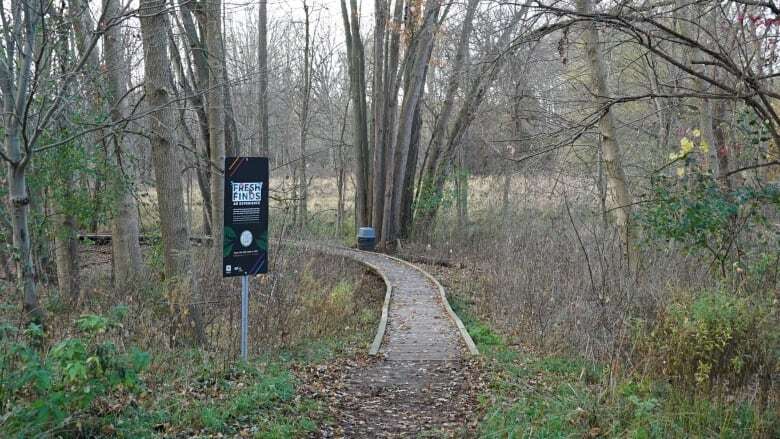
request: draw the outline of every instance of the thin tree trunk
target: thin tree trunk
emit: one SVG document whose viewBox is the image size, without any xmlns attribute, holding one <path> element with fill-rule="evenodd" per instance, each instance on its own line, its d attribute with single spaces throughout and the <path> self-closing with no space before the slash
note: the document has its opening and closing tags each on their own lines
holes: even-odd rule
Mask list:
<svg viewBox="0 0 780 439">
<path fill-rule="evenodd" d="M 153 0 L 140 0 L 140 9 L 143 13 L 140 18 L 144 55 L 144 88 L 148 106 L 152 111 L 150 118 L 150 140 L 156 183 L 164 258 L 165 272 L 168 283 L 168 297 L 174 316 L 172 332 L 172 342 L 177 344 L 178 329 L 186 324 L 196 344 L 205 344 L 205 333 L 200 309 L 192 299 L 198 297 L 197 281 L 192 269 L 191 249 L 184 205 L 183 188 L 178 158 L 171 128 L 174 122 L 171 100 L 173 95 L 169 89 L 171 83 L 170 62 L 168 55 L 166 3 Z"/>
<path fill-rule="evenodd" d="M 76 175 L 73 169 L 65 169 L 62 182 L 65 192 L 61 194 L 63 198 L 53 200 L 55 207 L 55 214 L 54 248 L 58 287 L 61 295 L 64 299 L 74 304 L 78 302 L 80 294 L 79 263 L 79 248 L 77 224 L 73 212 L 68 205 L 76 189 L 77 183 Z"/>
<path fill-rule="evenodd" d="M 11 212 L 12 240 L 16 264 L 16 281 L 17 289 L 22 295 L 23 312 L 33 321 L 43 323 L 44 314 L 39 305 L 31 246 L 29 223 L 30 196 L 28 191 L 26 173 L 32 151 L 22 144 L 23 113 L 29 97 L 27 94 L 31 79 L 33 58 L 37 53 L 37 32 L 41 17 L 31 3 L 13 1 L 11 5 L 14 15 L 14 24 L 2 23 L 2 30 L 10 32 L 9 26 L 15 26 L 21 39 L 10 44 L 5 53 L 11 59 L 4 59 L 0 66 L 0 86 L 4 115 L 4 151 L 8 169 L 7 173 L 9 204 Z"/>
<path fill-rule="evenodd" d="M 197 173 L 198 188 L 202 198 L 204 214 L 204 233 L 208 235 L 212 234 L 212 213 L 211 188 L 210 184 L 212 171 L 210 163 L 210 136 L 205 94 L 209 88 L 210 77 L 207 54 L 205 44 L 199 36 L 192 16 L 199 10 L 199 17 L 205 17 L 201 6 L 195 3 L 195 10 L 192 3 L 184 0 L 181 4 L 181 14 L 180 31 L 186 36 L 192 56 L 192 61 L 189 66 L 190 77 L 193 82 L 192 88 L 184 81 L 185 90 L 198 118 L 199 130 L 203 144 L 203 150 L 198 152 L 199 158 Z M 176 62 L 178 57 L 174 54 L 173 58 Z"/>
<path fill-rule="evenodd" d="M 386 106 L 385 99 L 386 95 L 385 88 L 385 55 L 384 51 L 387 8 L 387 0 L 375 0 L 375 22 L 373 46 L 374 65 L 372 91 L 373 143 L 373 152 L 372 219 L 372 225 L 378 238 L 382 236 L 382 220 L 384 203 L 386 159 L 386 149 L 387 149 L 385 132 L 387 128 L 384 123 Z"/>
<path fill-rule="evenodd" d="M 461 232 L 465 231 L 468 224 L 468 192 L 469 176 L 466 168 L 465 153 L 465 148 L 461 145 L 458 152 L 458 168 L 456 176 L 457 194 L 456 204 L 458 215 L 458 227 Z"/>
<path fill-rule="evenodd" d="M 259 0 L 258 59 L 258 85 L 259 89 L 258 98 L 259 120 L 259 139 L 257 153 L 260 156 L 268 156 L 269 152 L 269 140 L 268 89 L 267 50 L 267 0 Z"/>
<path fill-rule="evenodd" d="M 218 267 L 223 255 L 223 237 L 222 222 L 224 207 L 224 177 L 222 167 L 224 163 L 225 153 L 225 115 L 223 81 L 224 75 L 222 57 L 222 18 L 221 0 L 209 0 L 206 6 L 207 20 L 206 43 L 208 53 L 209 77 L 208 108 L 209 135 L 211 159 L 211 202 L 212 224 L 213 266 Z M 221 275 L 221 270 L 215 269 L 213 274 L 217 276 Z"/>
<path fill-rule="evenodd" d="M 602 149 L 605 173 L 606 173 L 612 208 L 619 231 L 625 254 L 629 257 L 630 264 L 636 264 L 636 254 L 633 250 L 633 240 L 631 228 L 631 209 L 632 199 L 629 192 L 621 161 L 620 152 L 613 120 L 612 107 L 609 106 L 609 93 L 604 62 L 599 45 L 599 36 L 595 21 L 589 21 L 584 36 L 585 47 L 591 78 L 596 95 L 595 100 L 600 109 L 604 109 L 603 114 L 599 122 L 599 127 L 602 139 Z M 577 8 L 580 13 L 587 14 L 592 13 L 591 0 L 577 0 Z"/>
<path fill-rule="evenodd" d="M 306 226 L 307 218 L 308 185 L 306 167 L 307 163 L 306 156 L 306 146 L 311 88 L 311 60 L 309 8 L 305 0 L 303 4 L 305 19 L 305 35 L 303 75 L 304 82 L 303 87 L 300 140 L 300 180 L 299 185 L 300 189 L 298 203 L 298 215 L 299 223 L 302 228 Z"/>
<path fill-rule="evenodd" d="M 439 13 L 441 5 L 437 0 L 428 0 L 425 6 L 423 23 L 418 33 L 414 38 L 407 61 L 408 85 L 405 89 L 400 113 L 398 129 L 391 156 L 394 161 L 394 166 L 388 170 L 386 181 L 385 201 L 383 223 L 383 240 L 387 242 L 395 240 L 402 229 L 401 216 L 401 202 L 406 180 L 407 163 L 409 159 L 415 111 L 423 93 L 428 62 L 430 58 L 435 34 L 439 24 Z"/>
<path fill-rule="evenodd" d="M 659 151 L 663 152 L 667 151 L 667 147 L 669 138 L 669 122 L 668 111 L 664 106 L 663 98 L 658 96 L 661 94 L 655 70 L 656 66 L 648 53 L 644 57 L 647 69 L 646 73 L 650 81 L 650 91 L 657 96 L 652 99 L 655 108 L 658 127 L 658 143 Z"/>
<path fill-rule="evenodd" d="M 125 290 L 133 287 L 143 271 L 143 265 L 139 241 L 139 227 L 136 204 L 130 188 L 135 179 L 135 165 L 134 167 L 135 145 L 130 137 L 116 128 L 111 139 L 108 156 L 111 163 L 118 170 L 120 175 L 113 179 L 113 191 L 118 199 L 111 221 L 114 279 L 114 286 L 120 290 Z M 126 117 L 127 107 L 123 99 L 127 91 L 126 76 L 122 75 L 120 67 L 126 65 L 122 31 L 119 26 L 112 26 L 104 36 L 105 65 L 111 66 L 107 69 L 108 100 L 111 109 L 110 114 L 113 123 L 118 124 Z M 118 0 L 107 0 L 106 5 L 107 11 L 106 16 L 110 18 L 117 17 L 121 12 Z"/>
<path fill-rule="evenodd" d="M 464 68 L 464 64 L 468 51 L 468 42 L 471 33 L 473 20 L 479 0 L 469 0 L 465 17 L 462 26 L 456 53 L 453 64 L 453 70 L 450 77 L 441 111 L 436 119 L 428 148 L 428 156 L 423 166 L 420 195 L 422 202 L 420 210 L 428 210 L 433 203 L 438 204 L 436 200 L 429 199 L 434 195 L 432 189 L 433 179 L 446 139 L 451 116 L 453 112 L 455 100 Z"/>
<path fill-rule="evenodd" d="M 234 157 L 241 155 L 241 146 L 235 119 L 235 115 L 232 102 L 232 95 L 226 58 L 223 33 L 220 31 L 221 50 L 220 51 L 220 60 L 222 67 L 223 108 L 225 128 L 224 127 L 225 149 L 225 155 Z"/>
<path fill-rule="evenodd" d="M 348 115 L 350 99 L 347 97 L 344 110 L 343 121 L 340 133 L 337 155 L 338 164 L 337 173 L 337 216 L 336 225 L 337 237 L 341 237 L 343 232 L 343 224 L 345 205 L 345 199 L 344 195 L 345 191 L 345 174 L 344 139 Z"/>
<path fill-rule="evenodd" d="M 527 3 L 518 11 L 514 15 L 510 23 L 499 37 L 494 50 L 495 58 L 483 63 L 479 73 L 464 96 L 464 101 L 452 124 L 447 131 L 446 141 L 442 139 L 435 140 L 432 136 L 432 143 L 443 142 L 442 146 L 431 147 L 429 161 L 423 171 L 421 194 L 420 210 L 415 217 L 418 221 L 417 226 L 424 230 L 430 230 L 441 203 L 444 187 L 451 164 L 454 152 L 461 141 L 485 95 L 501 70 L 505 57 L 501 55 L 506 52 L 513 30 L 528 11 Z"/>
<path fill-rule="evenodd" d="M 361 227 L 371 224 L 371 202 L 369 196 L 371 192 L 369 147 L 367 121 L 366 96 L 364 58 L 362 40 L 360 33 L 358 8 L 356 0 L 350 0 L 351 12 L 347 9 L 346 0 L 341 0 L 342 15 L 345 31 L 346 44 L 348 53 L 348 67 L 350 79 L 350 87 L 353 106 L 353 141 L 355 150 L 356 164 L 355 192 L 356 226 Z"/>
<path fill-rule="evenodd" d="M 414 178 L 416 174 L 417 167 L 422 126 L 422 99 L 418 104 L 414 115 L 412 133 L 412 139 L 410 144 L 409 157 L 406 168 L 402 191 L 400 217 L 401 228 L 398 235 L 402 238 L 408 238 L 412 232 L 414 193 Z"/>
</svg>

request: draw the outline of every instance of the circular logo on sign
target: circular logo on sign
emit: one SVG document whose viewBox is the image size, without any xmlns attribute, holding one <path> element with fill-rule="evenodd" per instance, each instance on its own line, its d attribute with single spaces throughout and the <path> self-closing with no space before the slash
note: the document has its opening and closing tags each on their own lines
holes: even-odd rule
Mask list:
<svg viewBox="0 0 780 439">
<path fill-rule="evenodd" d="M 253 236 L 251 232 L 247 230 L 246 230 L 241 233 L 240 238 L 240 242 L 243 247 L 248 247 L 252 244 Z"/>
</svg>

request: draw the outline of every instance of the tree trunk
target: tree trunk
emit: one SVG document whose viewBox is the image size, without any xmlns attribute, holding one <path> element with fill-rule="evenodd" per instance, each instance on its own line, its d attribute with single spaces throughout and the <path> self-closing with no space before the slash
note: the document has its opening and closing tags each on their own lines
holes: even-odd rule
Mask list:
<svg viewBox="0 0 780 439">
<path fill-rule="evenodd" d="M 356 0 L 350 0 L 351 16 L 347 8 L 345 0 L 341 0 L 341 5 L 348 56 L 348 66 L 350 81 L 351 98 L 353 105 L 353 142 L 355 149 L 356 164 L 355 193 L 355 215 L 356 227 L 362 227 L 371 224 L 371 202 L 369 196 L 371 192 L 369 147 L 367 121 L 366 95 L 364 57 L 362 39 L 360 33 L 358 9 Z"/>
<path fill-rule="evenodd" d="M 225 156 L 225 115 L 223 82 L 224 74 L 223 69 L 221 0 L 209 0 L 206 6 L 207 20 L 206 43 L 208 55 L 209 75 L 208 107 L 209 140 L 210 158 L 212 168 L 210 185 L 211 189 L 212 236 L 214 276 L 220 276 L 222 272 L 218 269 L 223 253 L 223 230 L 222 223 L 224 207 L 224 176 L 222 168 Z"/>
<path fill-rule="evenodd" d="M 311 88 L 311 61 L 309 8 L 305 0 L 303 4 L 305 19 L 305 35 L 303 75 L 304 82 L 303 87 L 300 140 L 300 174 L 298 208 L 298 217 L 301 228 L 306 227 L 307 217 L 308 185 L 306 167 L 307 163 L 306 156 L 306 146 Z"/>
<path fill-rule="evenodd" d="M 337 237 L 341 237 L 343 233 L 343 225 L 345 205 L 345 175 L 344 138 L 348 116 L 350 99 L 349 96 L 346 100 L 341 130 L 339 139 L 337 155 L 337 205 L 336 234 Z"/>
<path fill-rule="evenodd" d="M 382 80 L 384 84 L 383 96 L 384 108 L 381 122 L 382 132 L 381 149 L 383 166 L 381 173 L 374 176 L 374 184 L 382 185 L 382 191 L 374 191 L 373 203 L 378 203 L 382 208 L 378 218 L 372 217 L 372 224 L 378 229 L 377 237 L 378 241 L 385 241 L 385 230 L 383 230 L 384 216 L 386 208 L 384 199 L 387 189 L 388 169 L 392 163 L 391 159 L 397 114 L 398 95 L 400 84 L 398 79 L 401 39 L 401 34 L 407 31 L 402 30 L 400 24 L 403 18 L 404 6 L 405 1 L 397 0 L 394 7 L 392 24 L 390 28 L 390 34 L 385 42 L 387 55 Z M 374 208 L 374 212 L 379 212 L 378 208 Z M 381 177 L 382 181 L 378 182 Z"/>
<path fill-rule="evenodd" d="M 221 51 L 220 49 L 220 61 L 222 65 L 222 80 L 224 117 L 225 125 L 224 129 L 225 147 L 225 155 L 233 157 L 242 155 L 240 140 L 238 133 L 232 101 L 232 95 L 229 75 L 225 53 L 224 36 L 220 30 Z"/>
<path fill-rule="evenodd" d="M 387 128 L 384 123 L 386 93 L 384 88 L 385 62 L 384 44 L 386 23 L 387 5 L 387 0 L 375 0 L 375 22 L 373 46 L 374 56 L 374 65 L 372 89 L 372 102 L 373 158 L 372 213 L 372 226 L 375 230 L 376 236 L 381 237 L 382 233 L 382 219 L 384 203 L 386 157 L 385 131 Z"/>
<path fill-rule="evenodd" d="M 28 94 L 33 66 L 33 60 L 37 53 L 38 29 L 42 17 L 31 3 L 19 2 L 12 2 L 13 24 L 3 20 L 1 29 L 8 35 L 18 30 L 18 40 L 9 42 L 4 56 L 14 57 L 0 62 L 0 91 L 2 91 L 4 152 L 8 168 L 7 172 L 9 204 L 11 211 L 12 242 L 16 264 L 16 281 L 17 289 L 22 295 L 23 312 L 34 322 L 43 323 L 44 316 L 38 301 L 35 273 L 32 255 L 29 222 L 30 198 L 27 185 L 26 173 L 32 150 L 22 145 L 22 130 L 24 126 L 24 111 L 29 98 Z M 16 51 L 9 51 L 12 46 Z"/>
<path fill-rule="evenodd" d="M 74 215 L 68 208 L 67 204 L 76 188 L 76 176 L 72 169 L 67 169 L 64 178 L 64 199 L 53 200 L 56 207 L 55 218 L 56 229 L 54 233 L 55 261 L 58 285 L 61 296 L 72 303 L 76 304 L 80 296 L 79 261 L 79 248 L 77 224 Z"/>
<path fill-rule="evenodd" d="M 611 200 L 611 204 L 623 246 L 624 252 L 628 257 L 631 264 L 636 264 L 631 227 L 631 209 L 632 199 L 629 191 L 621 162 L 620 151 L 616 136 L 611 107 L 609 107 L 609 93 L 604 62 L 599 46 L 599 36 L 595 21 L 590 21 L 583 36 L 592 84 L 596 94 L 595 99 L 598 106 L 605 109 L 599 123 L 600 132 L 602 139 L 602 149 L 604 165 Z M 577 7 L 579 13 L 586 14 L 592 13 L 591 0 L 577 0 Z"/>
<path fill-rule="evenodd" d="M 259 134 L 258 146 L 256 150 L 258 155 L 267 157 L 269 154 L 269 134 L 268 95 L 267 44 L 267 0 L 259 0 L 258 61 L 258 85 L 259 89 L 258 98 L 259 120 Z"/>
<path fill-rule="evenodd" d="M 39 323 L 43 322 L 43 312 L 39 305 L 35 277 L 31 248 L 31 241 L 28 223 L 29 205 L 30 201 L 28 193 L 26 177 L 26 163 L 9 163 L 8 171 L 9 194 L 12 216 L 12 240 L 16 257 L 17 290 L 23 293 L 23 310 L 31 320 Z M 6 150 L 12 160 L 16 157 L 21 159 L 21 142 L 17 129 L 8 126 L 17 122 L 14 118 L 6 117 Z"/>
<path fill-rule="evenodd" d="M 464 68 L 464 64 L 468 51 L 468 42 L 471 32 L 473 20 L 479 0 L 469 0 L 465 17 L 461 29 L 456 53 L 453 64 L 453 70 L 450 76 L 442 108 L 435 122 L 428 148 L 428 156 L 423 166 L 421 182 L 420 197 L 422 205 L 418 208 L 421 212 L 430 208 L 430 204 L 438 203 L 430 198 L 434 195 L 432 190 L 433 178 L 446 138 L 451 117 L 454 107 L 455 100 Z"/>
<path fill-rule="evenodd" d="M 507 51 L 512 33 L 522 17 L 528 12 L 527 4 L 515 13 L 510 23 L 499 37 L 493 51 L 495 56 L 491 56 L 482 63 L 482 68 L 466 93 L 462 105 L 451 126 L 447 128 L 448 122 L 442 121 L 444 130 L 432 136 L 428 162 L 423 169 L 422 184 L 420 195 L 419 211 L 415 217 L 418 222 L 417 226 L 423 230 L 430 230 L 442 200 L 444 187 L 451 164 L 455 148 L 459 145 L 489 88 L 495 80 L 502 67 L 504 60 L 503 54 Z"/>
<path fill-rule="evenodd" d="M 171 83 L 170 62 L 168 51 L 166 3 L 153 0 L 140 0 L 140 10 L 144 11 L 140 18 L 144 57 L 144 87 L 147 103 L 151 111 L 149 133 L 156 184 L 164 257 L 165 273 L 168 283 L 168 297 L 174 316 L 172 332 L 172 342 L 177 343 L 178 330 L 182 326 L 187 326 L 195 342 L 199 344 L 205 343 L 205 334 L 200 308 L 191 300 L 198 296 L 197 282 L 192 269 L 191 250 L 184 203 L 182 182 L 175 142 L 170 128 L 175 124 L 171 100 L 173 95 L 169 89 Z M 187 304 L 185 312 L 183 304 Z"/>
<path fill-rule="evenodd" d="M 204 214 L 204 234 L 212 235 L 212 213 L 211 188 L 210 184 L 212 171 L 210 160 L 211 155 L 209 126 L 205 95 L 209 87 L 210 77 L 207 54 L 205 44 L 199 36 L 193 18 L 197 10 L 200 17 L 204 17 L 201 6 L 196 3 L 194 9 L 192 2 L 181 2 L 181 32 L 186 36 L 192 56 L 192 61 L 189 72 L 193 82 L 192 88 L 185 82 L 185 90 L 198 118 L 199 130 L 203 144 L 203 151 L 198 151 L 199 159 L 197 173 L 198 188 L 202 198 Z"/>
<path fill-rule="evenodd" d="M 468 174 L 465 161 L 465 151 L 462 144 L 458 151 L 458 167 L 456 175 L 457 196 L 456 203 L 458 218 L 458 226 L 460 231 L 464 232 L 468 224 L 468 193 L 469 187 Z"/>
<path fill-rule="evenodd" d="M 111 221 L 114 279 L 115 288 L 125 290 L 133 287 L 144 270 L 139 242 L 139 227 L 136 204 L 131 190 L 135 177 L 135 143 L 117 127 L 112 136 L 108 154 L 110 162 L 121 174 L 112 180 L 113 190 L 117 198 L 115 209 Z M 127 90 L 126 78 L 117 67 L 107 69 L 108 100 L 111 109 L 110 114 L 113 123 L 118 124 L 127 116 L 127 107 L 123 98 Z M 105 63 L 109 66 L 121 66 L 126 64 L 122 32 L 120 26 L 112 26 L 104 36 Z M 106 5 L 106 16 L 110 18 L 117 17 L 120 13 L 118 0 L 107 0 Z"/>
<path fill-rule="evenodd" d="M 409 159 L 407 163 L 401 198 L 401 203 L 400 218 L 401 228 L 398 235 L 402 238 L 409 238 L 412 232 L 414 193 L 414 178 L 416 174 L 417 168 L 420 141 L 422 128 L 422 100 L 420 100 L 414 115 L 412 133 L 412 139 L 410 144 Z"/>
<path fill-rule="evenodd" d="M 385 202 L 383 220 L 383 240 L 387 242 L 395 240 L 402 230 L 401 215 L 402 208 L 401 203 L 406 180 L 407 163 L 409 159 L 415 112 L 424 90 L 425 78 L 427 72 L 426 68 L 431 55 L 434 37 L 439 25 L 439 13 L 441 5 L 437 0 L 428 0 L 425 6 L 423 23 L 418 33 L 414 38 L 406 64 L 408 77 L 407 85 L 404 90 L 404 94 L 399 119 L 398 130 L 391 155 L 394 166 L 388 170 L 386 181 Z"/>
</svg>

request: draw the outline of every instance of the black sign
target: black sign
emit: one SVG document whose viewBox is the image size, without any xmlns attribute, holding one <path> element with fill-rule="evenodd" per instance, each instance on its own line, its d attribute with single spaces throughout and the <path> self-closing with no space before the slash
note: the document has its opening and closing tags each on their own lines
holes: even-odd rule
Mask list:
<svg viewBox="0 0 780 439">
<path fill-rule="evenodd" d="M 253 157 L 226 157 L 225 162 L 224 232 L 223 253 L 223 277 L 239 276 L 247 274 L 251 275 L 267 272 L 268 260 L 267 254 L 268 244 L 268 200 L 269 170 L 267 158 Z"/>
</svg>

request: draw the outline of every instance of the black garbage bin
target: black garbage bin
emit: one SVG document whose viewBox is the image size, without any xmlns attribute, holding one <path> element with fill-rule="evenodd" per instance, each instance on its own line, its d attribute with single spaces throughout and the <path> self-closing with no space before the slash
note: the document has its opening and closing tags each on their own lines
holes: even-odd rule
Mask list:
<svg viewBox="0 0 780 439">
<path fill-rule="evenodd" d="M 359 229 L 357 238 L 358 240 L 358 249 L 366 251 L 372 251 L 375 249 L 376 241 L 376 235 L 375 230 L 371 227 L 361 227 Z"/>
</svg>

